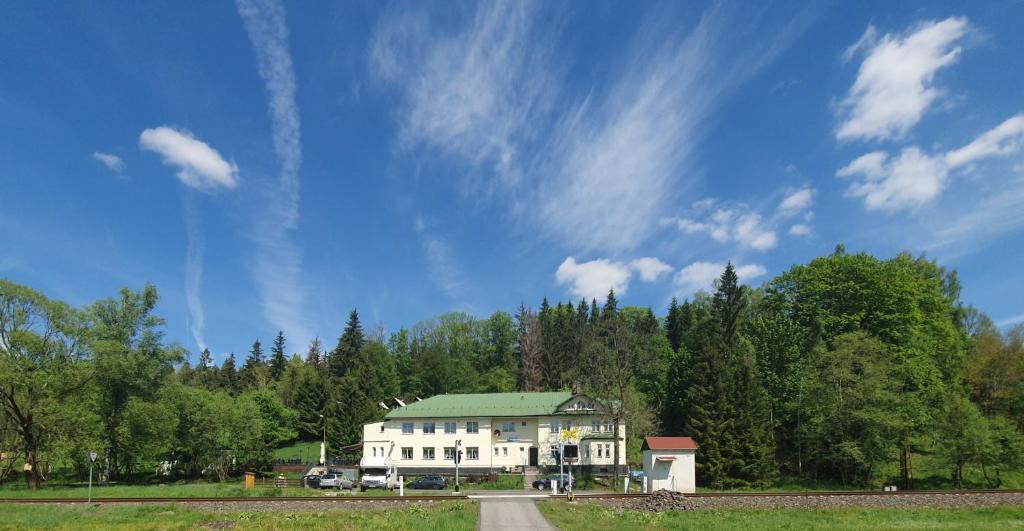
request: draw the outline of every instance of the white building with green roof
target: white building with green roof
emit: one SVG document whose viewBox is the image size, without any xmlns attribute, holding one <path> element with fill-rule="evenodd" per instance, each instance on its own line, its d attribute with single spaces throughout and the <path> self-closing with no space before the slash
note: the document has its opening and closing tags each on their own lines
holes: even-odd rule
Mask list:
<svg viewBox="0 0 1024 531">
<path fill-rule="evenodd" d="M 363 458 L 386 457 L 396 464 L 399 474 L 454 473 L 456 441 L 460 441 L 463 454 L 460 471 L 472 474 L 558 467 L 551 451 L 571 428 L 579 437 L 579 459 L 576 464 L 595 473 L 612 472 L 614 461 L 614 444 L 619 444 L 619 467 L 625 471 L 625 427 L 621 424 L 615 429 L 611 418 L 600 402 L 585 395 L 566 392 L 456 394 L 440 395 L 391 409 L 381 422 L 366 424 L 363 431 Z"/>
</svg>

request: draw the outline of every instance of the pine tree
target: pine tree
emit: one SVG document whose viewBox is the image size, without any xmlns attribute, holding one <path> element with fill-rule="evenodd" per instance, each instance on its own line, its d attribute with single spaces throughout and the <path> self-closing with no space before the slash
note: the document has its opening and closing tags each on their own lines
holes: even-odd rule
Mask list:
<svg viewBox="0 0 1024 531">
<path fill-rule="evenodd" d="M 746 305 L 746 298 L 745 287 L 738 285 L 738 277 L 730 261 L 719 280 L 712 304 L 721 328 L 721 340 L 728 346 L 733 346 L 741 314 Z"/>
<path fill-rule="evenodd" d="M 269 377 L 269 373 L 265 363 L 261 342 L 257 339 L 254 343 L 240 373 L 240 379 L 242 384 L 247 388 L 256 388 L 265 386 Z"/>
<path fill-rule="evenodd" d="M 287 362 L 285 355 L 285 339 L 282 331 L 279 332 L 274 341 L 272 349 L 272 355 L 269 364 L 269 370 L 271 379 L 275 381 L 279 381 L 286 368 Z"/>
<path fill-rule="evenodd" d="M 306 364 L 319 370 L 322 368 L 323 362 L 322 355 L 323 349 L 322 344 L 318 337 L 315 337 L 311 342 L 308 348 L 305 361 Z"/>
<path fill-rule="evenodd" d="M 608 320 L 618 316 L 618 303 L 614 293 L 614 289 L 610 289 L 606 299 L 604 307 L 601 312 L 601 320 Z"/>
<path fill-rule="evenodd" d="M 692 373 L 686 395 L 687 429 L 699 444 L 698 459 L 699 477 L 703 483 L 718 488 L 767 484 L 775 474 L 774 453 L 768 409 L 768 396 L 759 380 L 750 342 L 738 335 L 739 324 L 746 302 L 745 288 L 739 285 L 733 266 L 729 264 L 719 280 L 712 300 L 713 318 L 703 321 L 697 335 L 700 342 L 693 357 Z"/>
<path fill-rule="evenodd" d="M 674 352 L 679 352 L 681 346 L 683 341 L 684 331 L 682 328 L 681 312 L 675 297 L 673 297 L 671 301 L 665 323 L 666 335 Z"/>
<path fill-rule="evenodd" d="M 600 317 L 600 310 L 596 302 L 596 298 L 592 298 L 590 312 L 590 321 L 589 321 L 591 325 L 595 325 L 598 321 Z"/>
<path fill-rule="evenodd" d="M 345 375 L 351 368 L 365 342 L 365 338 L 357 310 L 353 309 L 350 313 L 349 319 L 336 347 L 331 353 L 328 359 L 328 365 L 331 375 L 339 378 Z"/>
<path fill-rule="evenodd" d="M 541 340 L 538 320 L 536 315 L 531 311 L 521 304 L 516 316 L 518 338 L 516 352 L 518 359 L 518 390 L 528 392 L 542 390 L 542 380 L 543 376 L 541 364 Z"/>
<path fill-rule="evenodd" d="M 231 394 L 237 394 L 240 387 L 238 379 L 238 374 L 236 368 L 236 361 L 234 353 L 230 353 L 223 363 L 219 372 L 219 386 L 227 392 Z"/>
<path fill-rule="evenodd" d="M 216 367 L 213 362 L 212 355 L 208 348 L 204 348 L 194 369 L 193 374 L 192 384 L 201 387 L 208 389 L 215 387 L 215 379 Z"/>
</svg>

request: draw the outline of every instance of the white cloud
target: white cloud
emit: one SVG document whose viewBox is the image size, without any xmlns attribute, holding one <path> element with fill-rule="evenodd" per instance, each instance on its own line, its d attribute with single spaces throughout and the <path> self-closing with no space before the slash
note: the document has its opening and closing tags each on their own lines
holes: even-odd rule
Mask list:
<svg viewBox="0 0 1024 531">
<path fill-rule="evenodd" d="M 892 158 L 885 152 L 877 151 L 863 155 L 837 171 L 837 176 L 854 179 L 847 191 L 848 197 L 862 197 L 867 210 L 887 210 L 891 211 L 916 208 L 931 201 L 941 193 L 947 185 L 952 170 L 964 167 L 985 158 L 1008 155 L 1020 151 L 1024 137 L 1024 115 L 1017 115 L 979 136 L 969 144 L 941 155 L 928 155 L 916 146 L 903 149 L 898 157 Z"/>
<path fill-rule="evenodd" d="M 679 270 L 672 281 L 681 294 L 688 295 L 700 290 L 712 289 L 715 282 L 725 270 L 726 264 L 700 261 L 689 264 Z M 765 275 L 767 271 L 764 267 L 758 264 L 735 265 L 734 267 L 740 283 Z"/>
<path fill-rule="evenodd" d="M 521 2 L 480 2 L 469 23 L 451 33 L 430 25 L 428 16 L 405 13 L 383 19 L 374 33 L 369 54 L 370 68 L 377 78 L 396 85 L 403 96 L 398 113 L 400 146 L 432 148 L 469 165 L 474 179 L 470 192 L 499 190 L 512 212 L 534 213 L 530 219 L 548 235 L 581 250 L 630 251 L 649 236 L 664 208 L 686 191 L 696 145 L 709 115 L 732 90 L 757 72 L 791 42 L 797 22 L 784 23 L 766 48 L 762 35 L 738 20 L 744 16 L 726 17 L 724 8 L 710 8 L 688 34 L 667 26 L 641 29 L 633 46 L 626 48 L 622 71 L 610 72 L 611 81 L 577 93 L 564 92 L 560 80 L 564 69 L 537 19 L 536 4 Z"/>
<path fill-rule="evenodd" d="M 658 280 L 672 271 L 673 267 L 654 257 L 643 257 L 631 261 L 629 265 L 631 269 L 639 273 L 641 280 L 645 282 L 653 282 Z"/>
<path fill-rule="evenodd" d="M 786 196 L 780 203 L 778 207 L 778 212 L 786 214 L 797 213 L 809 207 L 813 201 L 813 190 L 809 188 L 802 188 Z"/>
<path fill-rule="evenodd" d="M 285 331 L 296 344 L 306 344 L 313 336 L 305 312 L 305 292 L 302 285 L 302 254 L 290 237 L 299 219 L 299 170 L 302 161 L 301 120 L 295 97 L 296 85 L 288 41 L 289 33 L 283 4 L 276 0 L 237 0 L 236 6 L 256 55 L 260 75 L 267 88 L 274 150 L 281 167 L 277 184 L 264 192 L 275 201 L 276 208 L 270 210 L 262 209 L 258 211 L 253 232 L 258 248 L 254 271 L 265 317 L 275 328 Z"/>
<path fill-rule="evenodd" d="M 945 162 L 951 167 L 963 166 L 982 158 L 999 155 L 1007 155 L 1019 150 L 1024 140 L 1024 114 L 1019 114 L 1005 121 L 995 128 L 986 132 L 964 147 L 945 153 Z"/>
<path fill-rule="evenodd" d="M 96 151 L 97 152 L 92 153 L 91 157 L 105 165 L 109 169 L 118 173 L 121 173 L 124 169 L 125 165 L 123 161 L 119 156 Z"/>
<path fill-rule="evenodd" d="M 774 248 L 778 242 L 777 234 L 774 229 L 769 228 L 760 214 L 749 211 L 749 207 L 741 204 L 733 208 L 726 208 L 718 209 L 710 213 L 701 221 L 690 218 L 675 218 L 678 229 L 687 234 L 706 234 L 719 243 L 737 242 L 741 247 L 762 251 Z"/>
<path fill-rule="evenodd" d="M 198 190 L 209 190 L 219 187 L 231 189 L 238 185 L 238 168 L 233 164 L 229 163 L 214 149 L 207 144 L 195 138 L 191 132 L 164 126 L 144 130 L 140 136 L 140 147 L 145 150 L 154 151 L 163 157 L 164 164 L 177 167 L 179 171 L 176 175 L 183 184 Z"/>
<path fill-rule="evenodd" d="M 887 210 L 891 211 L 918 207 L 928 202 L 938 195 L 945 186 L 948 176 L 948 169 L 941 159 L 925 155 L 917 146 L 903 149 L 898 157 L 891 159 L 885 154 L 876 152 L 860 157 L 838 171 L 837 175 L 841 177 L 862 177 L 850 185 L 846 195 L 853 197 L 862 197 L 866 208 L 870 210 Z"/>
<path fill-rule="evenodd" d="M 1024 314 L 1020 314 L 1015 316 L 1009 317 L 998 322 L 995 324 L 999 327 L 1007 327 L 1015 325 L 1020 323 L 1024 323 Z"/>
<path fill-rule="evenodd" d="M 497 2 L 480 3 L 472 20 L 462 31 L 449 35 L 432 35 L 428 16 L 413 12 L 385 18 L 375 31 L 370 50 L 370 68 L 381 79 L 398 84 L 403 93 L 403 104 L 399 111 L 402 145 L 407 148 L 422 146 L 438 149 L 478 166 L 490 166 L 500 178 L 508 182 L 516 182 L 520 165 L 518 144 L 531 133 L 534 117 L 544 110 L 554 91 L 548 78 L 548 69 L 543 63 L 544 52 L 532 41 L 533 5 L 525 2 Z"/>
<path fill-rule="evenodd" d="M 729 93 L 758 70 L 789 42 L 785 35 L 774 35 L 773 46 L 740 50 L 744 30 L 712 8 L 687 35 L 663 35 L 643 41 L 646 45 L 635 47 L 629 69 L 614 78 L 618 80 L 604 99 L 587 95 L 560 124 L 548 158 L 537 173 L 547 176 L 540 188 L 541 220 L 551 233 L 584 249 L 630 250 L 646 239 L 664 209 L 694 178 L 688 171 L 694 162 L 696 144 L 703 133 L 706 120 Z M 758 234 L 756 246 L 768 245 L 771 237 Z"/>
<path fill-rule="evenodd" d="M 428 263 L 428 272 L 432 281 L 450 298 L 457 299 L 463 295 L 464 280 L 465 276 L 456 264 L 452 257 L 449 245 L 442 239 L 429 236 L 422 240 Z"/>
<path fill-rule="evenodd" d="M 614 289 L 617 294 L 625 295 L 628 290 L 631 271 L 629 265 L 619 262 L 614 262 L 607 259 L 598 259 L 578 264 L 573 256 L 565 259 L 558 268 L 555 274 L 556 281 L 560 285 L 568 284 L 571 295 L 589 300 L 606 296 L 610 288 Z"/>
<path fill-rule="evenodd" d="M 186 226 L 187 246 L 185 268 L 185 291 L 187 308 L 189 313 L 188 326 L 199 351 L 206 349 L 207 345 L 204 338 L 205 316 L 201 298 L 201 285 L 203 270 L 204 241 L 199 219 L 190 198 L 184 198 L 184 218 Z"/>
<path fill-rule="evenodd" d="M 788 231 L 789 234 L 795 236 L 805 236 L 810 234 L 811 230 L 810 226 L 806 224 L 796 224 L 792 225 Z"/>
<path fill-rule="evenodd" d="M 956 44 L 970 29 L 965 17 L 951 17 L 941 21 L 929 21 L 916 26 L 906 34 L 887 34 L 878 39 L 875 27 L 870 26 L 860 40 L 846 51 L 844 59 L 849 60 L 862 51 L 865 57 L 859 68 L 857 79 L 839 106 L 841 121 L 835 133 L 838 140 L 882 140 L 901 137 L 918 122 L 929 107 L 943 94 L 934 84 L 934 77 L 937 71 L 956 62 L 961 50 Z"/>
</svg>

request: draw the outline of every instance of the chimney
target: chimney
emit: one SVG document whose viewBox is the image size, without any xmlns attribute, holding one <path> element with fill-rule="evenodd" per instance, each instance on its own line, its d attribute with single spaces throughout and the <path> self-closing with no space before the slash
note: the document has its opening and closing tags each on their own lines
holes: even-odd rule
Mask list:
<svg viewBox="0 0 1024 531">
<path fill-rule="evenodd" d="M 572 394 L 575 395 L 579 395 L 581 392 L 581 385 L 579 381 L 575 381 L 572 388 Z"/>
</svg>

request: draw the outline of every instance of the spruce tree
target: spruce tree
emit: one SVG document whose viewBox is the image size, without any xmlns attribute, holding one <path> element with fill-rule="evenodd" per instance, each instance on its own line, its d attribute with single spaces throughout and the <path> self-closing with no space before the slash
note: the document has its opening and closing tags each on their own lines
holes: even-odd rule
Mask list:
<svg viewBox="0 0 1024 531">
<path fill-rule="evenodd" d="M 606 321 L 618 317 L 618 303 L 614 293 L 614 289 L 610 289 L 606 299 L 605 305 L 601 312 L 601 319 Z"/>
<path fill-rule="evenodd" d="M 598 321 L 600 317 L 600 310 L 597 304 L 596 298 L 592 298 L 591 304 L 589 321 L 591 325 L 595 325 Z"/>
<path fill-rule="evenodd" d="M 248 357 L 245 362 L 241 371 L 241 383 L 248 388 L 255 388 L 263 386 L 267 383 L 268 376 L 268 370 L 265 363 L 261 342 L 257 339 L 253 344 Z"/>
<path fill-rule="evenodd" d="M 682 328 L 682 323 L 680 309 L 677 300 L 674 296 L 671 301 L 665 323 L 666 335 L 669 341 L 671 347 L 674 352 L 679 352 L 683 339 L 684 331 Z"/>
<path fill-rule="evenodd" d="M 287 362 L 285 355 L 285 339 L 282 331 L 279 332 L 274 341 L 271 358 L 269 364 L 269 370 L 271 379 L 275 381 L 279 381 L 286 368 Z"/>
<path fill-rule="evenodd" d="M 238 376 L 236 368 L 236 361 L 234 353 L 230 353 L 221 366 L 219 373 L 219 386 L 227 392 L 231 394 L 237 394 L 239 390 L 239 385 Z"/>
<path fill-rule="evenodd" d="M 323 349 L 322 344 L 318 337 L 315 337 L 311 342 L 308 348 L 305 361 L 306 364 L 319 370 L 321 369 L 323 364 L 322 355 Z"/>
<path fill-rule="evenodd" d="M 747 297 L 745 287 L 739 285 L 735 271 L 730 262 L 718 281 L 712 301 L 713 318 L 703 320 L 696 334 L 700 342 L 693 356 L 692 375 L 687 394 L 687 428 L 700 446 L 697 458 L 700 478 L 703 483 L 718 488 L 767 484 L 775 474 L 774 453 L 768 409 L 768 397 L 758 378 L 752 345 L 738 333 Z"/>
<path fill-rule="evenodd" d="M 730 261 L 718 282 L 717 290 L 714 295 L 712 304 L 721 329 L 721 340 L 728 346 L 733 346 L 741 314 L 746 305 L 746 298 L 745 287 L 738 285 L 738 277 Z"/>
<path fill-rule="evenodd" d="M 332 376 L 339 378 L 345 375 L 351 369 L 365 342 L 364 333 L 359 318 L 357 310 L 353 309 L 350 313 L 348 321 L 337 345 L 328 358 L 328 366 Z"/>
</svg>

